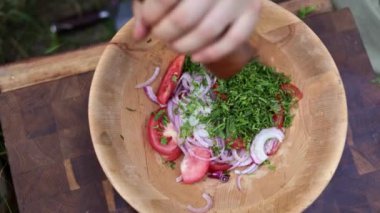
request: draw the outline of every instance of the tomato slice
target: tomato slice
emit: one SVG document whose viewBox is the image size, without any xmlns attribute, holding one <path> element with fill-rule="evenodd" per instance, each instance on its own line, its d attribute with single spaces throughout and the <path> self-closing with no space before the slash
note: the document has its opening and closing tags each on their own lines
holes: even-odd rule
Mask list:
<svg viewBox="0 0 380 213">
<path fill-rule="evenodd" d="M 162 157 L 167 161 L 173 161 L 177 159 L 181 156 L 182 152 L 180 149 L 176 149 L 176 151 L 169 155 L 163 155 Z"/>
<path fill-rule="evenodd" d="M 195 157 L 189 154 L 188 153 L 183 159 L 180 166 L 181 174 L 181 175 L 183 179 L 183 183 L 189 184 L 197 182 L 204 178 L 209 168 L 210 162 L 211 161 L 206 160 L 202 160 Z M 202 158 L 206 158 L 207 159 L 211 157 L 211 153 L 206 149 L 198 147 L 194 147 L 190 149 L 194 154 Z"/>
<path fill-rule="evenodd" d="M 160 154 L 168 156 L 174 156 L 174 154 L 180 152 L 180 149 L 174 139 L 170 137 L 165 137 L 167 143 L 165 144 L 161 143 L 161 140 L 163 136 L 163 131 L 164 127 L 163 122 L 163 116 L 167 114 L 166 109 L 160 109 L 154 113 L 152 113 L 148 122 L 147 129 L 148 136 L 149 142 L 154 150 L 158 152 Z M 158 113 L 162 114 L 159 117 Z"/>
<path fill-rule="evenodd" d="M 161 81 L 160 85 L 158 89 L 157 96 L 158 102 L 163 105 L 167 103 L 169 99 L 172 95 L 176 87 L 177 83 L 177 81 L 180 77 L 182 73 L 182 70 L 185 59 L 185 55 L 179 55 L 172 61 L 167 70 L 166 73 Z"/>
<path fill-rule="evenodd" d="M 303 94 L 302 93 L 299 89 L 298 87 L 293 84 L 289 83 L 285 84 L 282 84 L 281 87 L 282 90 L 291 94 L 291 95 L 299 100 L 301 100 L 303 98 Z"/>
<path fill-rule="evenodd" d="M 275 126 L 280 129 L 283 128 L 284 121 L 285 117 L 284 110 L 282 107 L 281 110 L 277 113 L 273 115 L 273 121 Z"/>
<path fill-rule="evenodd" d="M 224 163 L 210 162 L 210 166 L 209 167 L 208 172 L 212 172 L 210 173 L 220 171 L 225 171 L 232 167 L 231 165 Z"/>
<path fill-rule="evenodd" d="M 235 139 L 232 143 L 231 145 L 230 142 L 231 144 L 231 139 L 226 139 L 226 143 L 228 144 L 230 144 L 231 147 L 231 148 L 236 149 L 240 149 L 245 148 L 245 144 L 242 138 L 239 138 Z"/>
<path fill-rule="evenodd" d="M 226 94 L 222 93 L 221 94 L 218 90 L 217 92 L 217 89 L 219 86 L 217 82 L 212 86 L 212 90 L 214 94 L 222 100 L 226 101 L 228 98 Z"/>
</svg>

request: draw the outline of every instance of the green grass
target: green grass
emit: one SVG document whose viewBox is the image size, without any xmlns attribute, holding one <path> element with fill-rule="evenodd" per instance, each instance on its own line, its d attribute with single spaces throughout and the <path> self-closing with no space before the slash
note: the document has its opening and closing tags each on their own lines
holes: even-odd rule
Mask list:
<svg viewBox="0 0 380 213">
<path fill-rule="evenodd" d="M 49 29 L 50 23 L 72 15 L 80 15 L 85 11 L 104 8 L 106 4 L 107 0 L 90 0 L 86 1 L 66 0 L 52 0 L 48 1 L 44 0 L 0 0 L 0 64 L 7 63 L 35 56 L 45 55 L 75 49 L 79 47 L 108 40 L 114 35 L 115 31 L 113 25 L 113 21 L 105 21 L 88 28 L 78 31 L 71 32 L 58 35 L 52 34 Z"/>
</svg>

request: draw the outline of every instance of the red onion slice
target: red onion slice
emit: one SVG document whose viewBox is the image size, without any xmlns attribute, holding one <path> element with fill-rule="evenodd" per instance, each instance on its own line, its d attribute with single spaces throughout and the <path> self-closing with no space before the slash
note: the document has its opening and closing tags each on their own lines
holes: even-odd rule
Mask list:
<svg viewBox="0 0 380 213">
<path fill-rule="evenodd" d="M 202 82 L 204 75 L 200 75 L 196 74 L 192 76 L 194 80 L 195 81 L 199 83 Z"/>
<path fill-rule="evenodd" d="M 233 166 L 228 170 L 230 171 L 236 169 L 238 167 L 242 167 L 250 165 L 253 163 L 254 163 L 254 162 L 251 157 L 248 157 L 247 159 L 241 162 L 237 161 L 231 165 Z"/>
<path fill-rule="evenodd" d="M 200 208 L 196 208 L 190 205 L 187 206 L 187 208 L 190 212 L 195 213 L 205 213 L 211 209 L 213 205 L 213 201 L 211 197 L 208 193 L 203 193 L 202 196 L 206 201 L 206 205 L 205 206 Z"/>
<path fill-rule="evenodd" d="M 266 141 L 265 148 L 265 153 L 269 156 L 273 155 L 278 150 L 280 143 L 277 139 L 272 139 L 267 142 Z"/>
<path fill-rule="evenodd" d="M 236 149 L 232 149 L 232 154 L 235 159 L 240 162 L 245 161 L 248 156 L 246 152 L 245 151 L 241 151 L 244 152 L 241 158 L 239 155 L 240 154 L 238 154 Z"/>
<path fill-rule="evenodd" d="M 251 154 L 251 159 L 252 159 L 254 163 L 259 164 L 260 161 L 254 152 L 249 153 Z"/>
<path fill-rule="evenodd" d="M 143 88 L 144 90 L 144 91 L 148 97 L 152 102 L 158 103 L 157 97 L 154 92 L 151 86 L 147 86 Z"/>
<path fill-rule="evenodd" d="M 195 146 L 196 146 L 208 149 L 209 146 L 202 140 L 199 140 L 194 137 L 188 137 L 187 136 L 186 141 L 189 143 Z"/>
<path fill-rule="evenodd" d="M 183 87 L 187 90 L 193 90 L 191 89 L 192 87 L 192 83 L 191 85 L 192 78 L 189 73 L 183 73 L 180 79 L 180 81 Z"/>
<path fill-rule="evenodd" d="M 280 129 L 273 127 L 271 128 L 263 129 L 257 134 L 252 142 L 250 150 L 251 154 L 252 157 L 257 164 L 261 164 L 263 162 L 267 159 L 268 159 L 268 156 L 265 152 L 265 143 L 270 139 L 276 138 L 281 143 L 284 138 L 284 134 Z"/>
<path fill-rule="evenodd" d="M 182 125 L 182 121 L 179 115 L 174 115 L 174 123 L 173 121 L 175 128 L 178 130 L 176 131 L 180 131 L 180 126 Z"/>
<path fill-rule="evenodd" d="M 184 155 L 188 155 L 188 151 L 184 145 L 179 145 L 179 149 L 180 148 Z M 181 140 L 181 139 L 180 138 L 180 140 Z M 181 142 L 181 144 L 182 144 L 182 143 Z"/>
<path fill-rule="evenodd" d="M 215 159 L 216 162 L 223 163 L 229 163 L 229 164 L 234 161 L 234 157 L 231 155 L 230 151 L 224 150 L 218 159 Z"/>
<path fill-rule="evenodd" d="M 273 149 L 274 145 L 274 144 L 276 140 L 275 138 L 269 140 L 265 143 L 264 150 L 265 148 L 265 153 L 267 154 Z"/>
<path fill-rule="evenodd" d="M 232 170 L 238 167 L 246 166 L 251 164 L 252 162 L 252 160 L 249 154 L 244 150 L 243 150 L 239 152 L 243 152 L 243 153 L 242 157 L 239 156 L 237 152 L 238 151 L 234 149 L 230 152 L 232 152 L 232 156 L 234 157 L 235 161 L 232 165 L 232 167 L 228 170 Z"/>
<path fill-rule="evenodd" d="M 211 146 L 213 145 L 211 145 L 204 140 L 203 139 L 203 138 L 199 136 L 197 131 L 194 131 L 193 135 L 197 145 L 198 143 L 201 147 L 208 148 Z"/>
<path fill-rule="evenodd" d="M 152 84 L 159 74 L 160 70 L 160 68 L 158 67 L 156 67 L 153 74 L 152 75 L 148 80 L 142 83 L 136 85 L 135 88 L 142 88 L 147 86 L 151 84 Z"/>
<path fill-rule="evenodd" d="M 244 175 L 238 175 L 236 178 L 236 182 L 238 190 L 241 191 L 242 191 L 241 180 L 243 176 Z"/>
<path fill-rule="evenodd" d="M 207 161 L 212 161 L 220 157 L 220 155 L 209 158 L 204 158 L 197 155 L 193 152 L 191 148 L 188 148 L 193 146 L 195 146 L 191 144 L 187 141 L 185 142 L 185 146 L 187 149 L 189 154 L 194 157 L 200 160 Z M 209 151 L 212 154 L 211 150 L 207 149 L 205 150 Z"/>
<path fill-rule="evenodd" d="M 153 102 L 159 105 L 161 106 L 159 107 L 164 107 L 167 105 L 163 105 L 159 103 L 156 95 L 153 90 L 151 86 L 146 86 L 142 88 L 144 89 L 144 91 L 149 99 Z"/>
<path fill-rule="evenodd" d="M 242 167 L 250 165 L 254 163 L 254 162 L 250 156 L 248 159 L 242 162 L 241 162 L 239 166 Z"/>
<path fill-rule="evenodd" d="M 211 88 L 212 86 L 212 81 L 209 75 L 207 73 L 205 76 L 207 83 L 206 89 L 205 87 L 204 90 L 203 90 L 201 95 L 202 97 L 206 95 Z"/>
<path fill-rule="evenodd" d="M 169 120 L 174 123 L 174 111 L 173 113 L 174 108 L 174 104 L 172 100 L 169 100 L 168 104 L 167 105 L 167 109 Z"/>
<path fill-rule="evenodd" d="M 257 170 L 258 169 L 258 165 L 253 163 L 252 165 L 247 168 L 243 170 L 235 170 L 235 174 L 242 175 L 246 174 L 250 174 Z"/>
<path fill-rule="evenodd" d="M 176 182 L 178 183 L 183 181 L 183 177 L 181 175 L 176 178 Z"/>
</svg>

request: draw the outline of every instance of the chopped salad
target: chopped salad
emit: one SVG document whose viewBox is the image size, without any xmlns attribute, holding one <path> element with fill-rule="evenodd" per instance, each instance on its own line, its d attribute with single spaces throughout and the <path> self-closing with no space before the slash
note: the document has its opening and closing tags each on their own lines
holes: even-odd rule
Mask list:
<svg viewBox="0 0 380 213">
<path fill-rule="evenodd" d="M 161 81 L 156 94 L 150 85 L 158 77 L 159 69 L 155 69 L 152 77 L 145 82 L 136 86 L 136 88 L 143 88 L 149 99 L 159 105 L 158 109 L 150 115 L 147 125 L 147 132 L 150 145 L 157 152 L 168 162 L 172 162 L 183 156 L 180 165 L 180 173 L 176 181 L 185 184 L 191 184 L 201 181 L 206 177 L 218 179 L 222 182 L 228 182 L 231 171 L 237 175 L 237 189 L 242 190 L 240 181 L 243 175 L 252 174 L 263 165 L 268 165 L 270 169 L 276 168 L 269 162 L 269 157 L 276 153 L 284 139 L 284 129 L 290 126 L 293 118 L 291 109 L 303 96 L 301 91 L 292 83 L 288 77 L 256 61 L 252 61 L 243 68 L 240 73 L 228 80 L 218 79 L 210 73 L 201 65 L 192 62 L 187 56 L 179 55 L 173 60 Z M 211 207 L 211 197 L 207 194 L 202 194 L 207 202 L 206 206 L 199 209 L 189 206 L 189 210 L 196 212 L 203 212 Z"/>
</svg>

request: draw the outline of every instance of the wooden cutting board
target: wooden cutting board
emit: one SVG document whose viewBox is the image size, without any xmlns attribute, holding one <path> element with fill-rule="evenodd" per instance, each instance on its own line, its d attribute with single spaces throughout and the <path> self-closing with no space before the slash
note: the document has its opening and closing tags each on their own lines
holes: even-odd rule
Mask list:
<svg viewBox="0 0 380 213">
<path fill-rule="evenodd" d="M 0 95 L 0 115 L 20 212 L 135 212 L 132 208 L 121 199 L 106 179 L 99 165 L 93 150 L 89 134 L 87 112 L 88 93 L 93 72 L 81 74 L 4 93 Z M 356 211 L 361 212 L 380 211 L 380 129 L 375 127 L 380 123 L 380 113 L 378 109 L 380 105 L 379 87 L 369 83 L 374 76 L 367 56 L 351 14 L 348 9 L 340 11 L 313 16 L 306 20 L 309 25 L 320 37 L 330 51 L 340 70 L 346 89 L 350 120 L 350 128 L 345 149 L 341 163 L 332 181 L 317 201 L 306 212 L 339 212 Z"/>
</svg>

